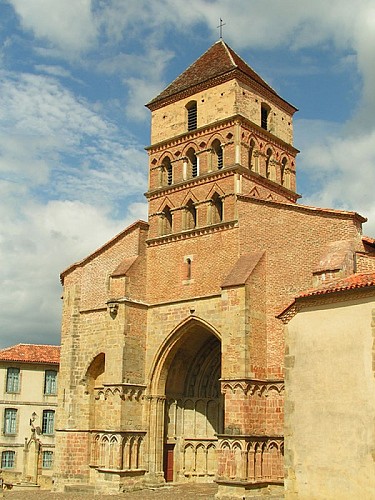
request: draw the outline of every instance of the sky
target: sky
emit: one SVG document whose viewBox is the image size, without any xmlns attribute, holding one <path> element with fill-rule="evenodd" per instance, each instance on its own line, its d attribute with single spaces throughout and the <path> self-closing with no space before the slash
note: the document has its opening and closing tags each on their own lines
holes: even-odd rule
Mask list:
<svg viewBox="0 0 375 500">
<path fill-rule="evenodd" d="M 59 344 L 62 296 L 59 274 L 71 264 L 82 259 L 137 219 L 146 219 L 147 155 L 144 149 L 150 142 L 150 113 L 145 105 L 219 39 L 218 20 L 223 18 L 223 39 L 285 99 L 299 109 L 294 118 L 295 146 L 301 151 L 297 158 L 297 190 L 302 196 L 300 203 L 355 211 L 369 219 L 362 232 L 375 238 L 375 0 L 188 0 L 0 0 L 0 348 L 19 343 Z"/>
</svg>

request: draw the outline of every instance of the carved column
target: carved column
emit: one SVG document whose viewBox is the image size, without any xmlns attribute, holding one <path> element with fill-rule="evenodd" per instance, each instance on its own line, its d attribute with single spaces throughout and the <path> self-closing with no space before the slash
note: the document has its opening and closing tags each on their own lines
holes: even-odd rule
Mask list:
<svg viewBox="0 0 375 500">
<path fill-rule="evenodd" d="M 165 396 L 148 396 L 149 409 L 148 407 L 149 415 L 149 453 L 148 451 L 149 458 L 149 475 L 155 480 L 163 480 L 163 465 L 164 431 L 164 421 L 165 403 L 166 399 Z"/>
</svg>

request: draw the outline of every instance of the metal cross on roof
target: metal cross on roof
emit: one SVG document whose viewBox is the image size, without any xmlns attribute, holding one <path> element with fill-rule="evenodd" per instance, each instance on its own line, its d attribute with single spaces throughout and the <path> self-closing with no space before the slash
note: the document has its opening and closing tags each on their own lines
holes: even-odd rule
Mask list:
<svg viewBox="0 0 375 500">
<path fill-rule="evenodd" d="M 227 24 L 222 22 L 224 21 L 220 18 L 220 22 L 219 26 L 216 27 L 220 29 L 220 39 L 222 39 L 223 38 L 222 33 L 223 35 L 222 30 L 223 26 L 224 26 Z"/>
</svg>

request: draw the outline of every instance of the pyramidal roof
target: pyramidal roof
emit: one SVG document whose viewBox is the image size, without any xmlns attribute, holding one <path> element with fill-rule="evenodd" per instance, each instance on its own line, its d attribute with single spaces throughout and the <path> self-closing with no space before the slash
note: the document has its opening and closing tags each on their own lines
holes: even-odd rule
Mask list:
<svg viewBox="0 0 375 500">
<path fill-rule="evenodd" d="M 289 107 L 292 113 L 297 109 L 278 96 L 278 94 L 232 49 L 221 39 L 215 43 L 200 57 L 180 75 L 164 90 L 147 104 L 147 107 L 152 110 L 179 99 L 179 98 L 186 97 L 209 87 L 213 84 L 213 80 L 219 83 L 235 78 L 245 81 L 251 85 L 256 87 L 259 92 L 267 95 L 271 94 Z"/>
</svg>

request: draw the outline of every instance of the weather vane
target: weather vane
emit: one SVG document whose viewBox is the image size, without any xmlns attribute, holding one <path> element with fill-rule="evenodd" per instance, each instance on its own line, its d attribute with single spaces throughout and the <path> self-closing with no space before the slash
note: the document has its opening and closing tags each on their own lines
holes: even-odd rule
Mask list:
<svg viewBox="0 0 375 500">
<path fill-rule="evenodd" d="M 220 32 L 220 39 L 224 38 L 223 37 L 222 34 L 223 36 L 223 31 L 222 29 L 224 25 L 225 27 L 226 23 L 223 23 L 223 21 L 220 17 L 220 22 L 219 26 L 216 27 L 219 28 Z"/>
</svg>

